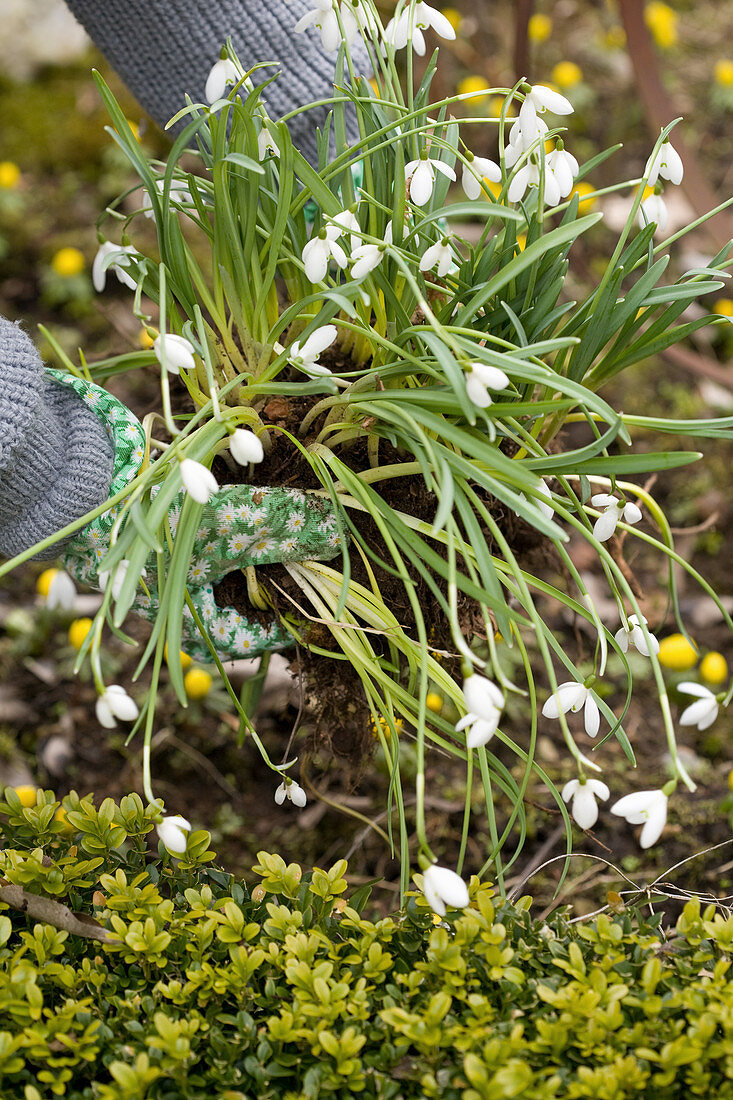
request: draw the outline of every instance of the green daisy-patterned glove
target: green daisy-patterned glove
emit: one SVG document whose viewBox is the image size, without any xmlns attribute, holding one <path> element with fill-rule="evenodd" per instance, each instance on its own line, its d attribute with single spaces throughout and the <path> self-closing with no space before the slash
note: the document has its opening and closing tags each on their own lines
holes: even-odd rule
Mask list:
<svg viewBox="0 0 733 1100">
<path fill-rule="evenodd" d="M 228 574 L 250 566 L 311 559 L 327 560 L 339 553 L 340 535 L 332 505 L 321 497 L 301 490 L 243 485 L 223 485 L 203 509 L 188 575 L 190 599 L 222 659 L 258 656 L 264 652 L 286 648 L 293 640 L 275 619 L 263 624 L 258 617 L 247 618 L 234 608 L 217 606 L 213 586 Z M 54 379 L 73 388 L 103 422 L 114 449 L 114 467 L 108 496 L 114 496 L 137 475 L 144 456 L 145 440 L 143 429 L 136 417 L 108 391 L 94 384 L 47 367 Z M 92 521 L 67 544 L 61 560 L 69 573 L 87 586 L 100 590 L 99 566 L 108 549 L 111 530 L 119 511 L 114 506 Z M 131 610 L 153 622 L 158 615 L 157 562 L 153 553 L 145 573 L 146 592 L 138 588 Z M 188 607 L 184 608 L 182 640 L 185 650 L 192 658 L 207 661 L 211 655 Z M 168 523 L 174 537 L 185 495 L 181 490 L 168 511 Z"/>
</svg>

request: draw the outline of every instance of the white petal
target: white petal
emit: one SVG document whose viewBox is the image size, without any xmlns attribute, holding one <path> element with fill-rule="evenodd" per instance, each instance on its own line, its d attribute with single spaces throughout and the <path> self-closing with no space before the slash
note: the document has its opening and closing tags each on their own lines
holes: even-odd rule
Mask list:
<svg viewBox="0 0 733 1100">
<path fill-rule="evenodd" d="M 227 85 L 236 83 L 240 77 L 232 59 L 221 59 L 213 65 L 208 77 L 205 88 L 205 98 L 210 105 L 224 97 Z"/>
<path fill-rule="evenodd" d="M 290 799 L 296 807 L 301 808 L 305 807 L 307 800 L 307 795 L 303 788 L 296 782 L 292 780 L 289 790 L 289 795 Z"/>
<path fill-rule="evenodd" d="M 507 200 L 510 202 L 517 202 L 521 200 L 524 195 L 530 180 L 531 172 L 531 166 L 526 164 L 515 173 L 509 185 L 507 193 Z"/>
<path fill-rule="evenodd" d="M 320 283 L 325 277 L 327 272 L 329 252 L 328 241 L 320 238 L 314 238 L 307 243 L 303 249 L 302 256 L 306 276 L 311 283 Z"/>
<path fill-rule="evenodd" d="M 133 721 L 138 717 L 139 713 L 138 708 L 134 701 L 120 685 L 111 685 L 106 688 L 105 695 L 106 701 L 113 715 L 117 718 L 124 721 Z"/>
<path fill-rule="evenodd" d="M 429 10 L 429 26 L 441 37 L 447 40 L 454 40 L 456 36 L 455 31 L 448 19 L 439 11 L 423 3 L 419 6 L 422 11 Z"/>
<path fill-rule="evenodd" d="M 663 795 L 662 798 L 654 802 L 648 811 L 648 816 L 640 837 L 640 845 L 644 850 L 655 844 L 660 837 L 666 823 L 667 813 L 667 798 Z"/>
<path fill-rule="evenodd" d="M 331 323 L 318 328 L 307 338 L 298 354 L 304 359 L 316 360 L 321 353 L 332 344 L 337 335 L 337 327 Z"/>
<path fill-rule="evenodd" d="M 660 174 L 672 183 L 677 185 L 681 183 L 684 171 L 683 163 L 680 156 L 668 140 L 661 146 L 662 162 L 663 167 L 660 170 Z"/>
<path fill-rule="evenodd" d="M 219 487 L 215 477 L 207 468 L 197 461 L 189 459 L 183 459 L 180 463 L 180 472 L 184 487 L 193 500 L 200 504 L 206 504 L 212 495 L 218 491 Z"/>
<path fill-rule="evenodd" d="M 504 389 L 510 384 L 510 380 L 506 373 L 499 368 L 482 363 L 472 363 L 472 372 L 478 376 L 484 385 L 493 390 L 499 391 Z"/>
<path fill-rule="evenodd" d="M 496 709 L 494 718 L 490 721 L 479 718 L 475 718 L 466 737 L 466 744 L 467 748 L 477 748 L 486 744 L 492 739 L 498 727 L 498 723 L 500 718 L 500 710 Z"/>
<path fill-rule="evenodd" d="M 584 724 L 586 732 L 591 738 L 595 738 L 599 730 L 600 724 L 600 715 L 598 705 L 589 690 L 584 707 Z"/>
<path fill-rule="evenodd" d="M 428 885 L 446 906 L 456 909 L 461 909 L 469 906 L 469 895 L 467 886 L 458 874 L 447 868 L 432 865 L 423 873 L 423 883 Z"/>
<path fill-rule="evenodd" d="M 595 795 L 588 783 L 579 785 L 572 802 L 572 815 L 579 827 L 589 829 L 595 824 L 598 818 L 598 807 L 595 800 Z"/>
<path fill-rule="evenodd" d="M 102 695 L 96 700 L 95 709 L 97 719 L 100 725 L 108 729 L 112 729 L 116 727 L 116 721 L 105 695 Z"/>
<path fill-rule="evenodd" d="M 715 700 L 715 694 L 707 688 L 696 682 L 686 682 L 677 683 L 677 690 L 682 693 L 710 700 Z"/>
<path fill-rule="evenodd" d="M 619 520 L 619 513 L 616 507 L 610 506 L 596 519 L 593 529 L 593 535 L 599 542 L 603 542 L 611 538 L 615 531 Z"/>
<path fill-rule="evenodd" d="M 582 684 L 575 681 L 568 681 L 558 685 L 558 690 L 548 698 L 542 708 L 542 714 L 547 717 L 558 718 L 560 712 L 565 713 L 569 711 L 577 712 L 584 703 L 589 690 Z"/>
<path fill-rule="evenodd" d="M 596 507 L 603 508 L 614 505 L 618 505 L 618 498 L 609 494 L 595 494 L 590 499 L 590 503 Z"/>
<path fill-rule="evenodd" d="M 438 160 L 431 160 L 433 167 L 451 180 L 455 182 L 456 176 L 454 169 L 444 161 Z"/>
<path fill-rule="evenodd" d="M 264 449 L 262 443 L 253 431 L 239 428 L 230 436 L 229 443 L 230 452 L 237 462 L 242 465 L 261 462 L 264 458 Z"/>
<path fill-rule="evenodd" d="M 492 404 L 492 399 L 479 377 L 472 372 L 465 377 L 466 393 L 473 404 L 480 408 L 485 408 Z"/>
<path fill-rule="evenodd" d="M 427 160 L 421 160 L 414 173 L 410 185 L 410 197 L 415 204 L 419 206 L 425 205 L 429 200 L 432 194 L 434 179 L 434 172 L 430 162 Z"/>
<path fill-rule="evenodd" d="M 573 113 L 573 107 L 569 100 L 561 94 L 546 86 L 539 84 L 533 86 L 530 97 L 540 110 L 548 110 L 553 113 L 563 115 Z"/>
<path fill-rule="evenodd" d="M 657 789 L 634 792 L 623 797 L 611 807 L 611 813 L 627 818 L 630 813 L 635 815 L 641 813 L 645 813 L 660 797 L 664 798 L 663 792 Z"/>
<path fill-rule="evenodd" d="M 50 584 L 48 594 L 45 600 L 45 606 L 52 610 L 57 609 L 69 610 L 73 606 L 76 596 L 76 588 L 70 575 L 63 570 L 58 570 L 53 577 Z"/>
<path fill-rule="evenodd" d="M 642 513 L 640 508 L 633 502 L 627 502 L 623 509 L 623 517 L 625 522 L 631 525 L 638 523 L 642 518 Z"/>
<path fill-rule="evenodd" d="M 274 799 L 277 805 L 282 805 L 285 800 L 286 796 L 286 785 L 283 781 L 277 788 L 274 795 Z"/>
<path fill-rule="evenodd" d="M 626 628 L 622 626 L 614 635 L 615 640 L 620 650 L 624 653 L 628 652 L 630 632 L 626 630 Z"/>
<path fill-rule="evenodd" d="M 427 248 L 420 259 L 419 266 L 419 270 L 424 271 L 429 270 L 436 265 L 439 259 L 441 244 L 439 242 Z"/>
<path fill-rule="evenodd" d="M 575 792 L 580 786 L 580 781 L 577 779 L 573 779 L 566 783 L 562 790 L 561 795 L 562 799 L 566 802 L 572 797 L 574 796 Z"/>
<path fill-rule="evenodd" d="M 706 699 L 699 699 L 688 706 L 682 713 L 679 720 L 680 725 L 685 726 L 692 725 L 704 730 L 715 721 L 718 711 L 717 702 Z"/>
<path fill-rule="evenodd" d="M 500 711 L 504 705 L 504 697 L 499 688 L 491 681 L 484 677 L 474 673 L 466 678 L 463 685 L 463 693 L 467 710 L 486 721 L 492 721 L 497 707 Z"/>
<path fill-rule="evenodd" d="M 160 334 L 153 343 L 154 354 L 161 364 L 165 361 L 166 368 L 170 373 L 179 374 L 181 369 L 190 370 L 195 370 L 194 347 L 186 338 L 173 334 Z"/>
<path fill-rule="evenodd" d="M 330 248 L 330 254 L 337 264 L 342 270 L 346 268 L 348 261 L 347 256 L 340 244 L 333 242 L 329 242 Z"/>
</svg>

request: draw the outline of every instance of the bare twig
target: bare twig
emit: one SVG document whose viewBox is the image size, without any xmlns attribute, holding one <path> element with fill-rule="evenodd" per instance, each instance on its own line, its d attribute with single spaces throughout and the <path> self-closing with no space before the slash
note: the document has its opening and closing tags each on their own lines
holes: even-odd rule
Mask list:
<svg viewBox="0 0 733 1100">
<path fill-rule="evenodd" d="M 18 885 L 9 883 L 5 879 L 0 879 L 0 900 L 15 910 L 25 913 L 30 918 L 50 925 L 71 934 L 105 943 L 119 943 L 119 938 L 98 924 L 93 918 L 83 914 L 75 914 L 64 904 L 46 896 L 30 893 Z"/>
</svg>

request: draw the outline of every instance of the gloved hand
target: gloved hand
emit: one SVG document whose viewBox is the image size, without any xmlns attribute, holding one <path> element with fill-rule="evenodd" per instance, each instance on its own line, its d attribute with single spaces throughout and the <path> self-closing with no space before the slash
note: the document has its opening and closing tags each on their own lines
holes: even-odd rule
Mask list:
<svg viewBox="0 0 733 1100">
<path fill-rule="evenodd" d="M 251 566 L 310 559 L 327 560 L 339 553 L 340 536 L 333 508 L 325 498 L 301 490 L 243 485 L 223 485 L 204 507 L 196 537 L 188 577 L 190 598 L 222 659 L 259 656 L 262 652 L 286 648 L 293 640 L 272 616 L 253 614 L 249 619 L 232 607 L 218 607 L 215 601 L 213 586 L 228 574 Z M 48 373 L 60 383 L 74 391 L 107 429 L 114 453 L 114 466 L 107 496 L 114 496 L 137 475 L 144 455 L 145 441 L 142 426 L 133 414 L 109 392 L 92 383 L 49 368 Z M 114 507 L 89 523 L 66 547 L 62 559 L 65 567 L 78 581 L 100 590 L 99 566 L 109 546 L 110 533 L 118 512 Z M 145 573 L 145 591 L 139 587 L 131 609 L 152 622 L 158 616 L 157 558 L 152 552 Z M 186 652 L 194 658 L 207 661 L 211 655 L 187 606 L 184 610 L 182 641 Z M 181 490 L 168 511 L 168 523 L 174 536 L 185 495 Z"/>
</svg>

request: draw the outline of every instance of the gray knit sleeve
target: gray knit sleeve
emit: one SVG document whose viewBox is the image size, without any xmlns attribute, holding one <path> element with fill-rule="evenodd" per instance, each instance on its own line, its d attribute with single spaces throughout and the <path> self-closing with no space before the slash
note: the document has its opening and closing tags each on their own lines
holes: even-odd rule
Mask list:
<svg viewBox="0 0 733 1100">
<path fill-rule="evenodd" d="M 0 317 L 0 553 L 10 558 L 82 516 L 106 499 L 113 469 L 113 449 L 103 424 L 72 390 L 53 381 L 45 372 L 30 338 L 16 325 Z M 56 544 L 36 557 L 42 559 L 57 557 L 61 544 Z"/>
<path fill-rule="evenodd" d="M 258 62 L 272 62 L 275 68 L 260 70 L 264 77 L 279 69 L 280 76 L 265 89 L 264 96 L 270 114 L 277 118 L 302 105 L 333 95 L 335 53 L 326 53 L 321 43 L 320 32 L 312 25 L 302 33 L 293 34 L 294 24 L 310 9 L 316 7 L 316 0 L 66 0 L 67 4 L 146 111 L 162 126 L 184 105 L 186 92 L 194 102 L 203 102 L 206 79 L 228 36 L 246 70 Z M 324 106 L 295 117 L 289 124 L 294 143 L 313 165 L 317 163 L 315 129 L 323 125 L 328 111 Z M 357 74 L 369 74 L 371 70 L 363 42 L 353 50 Z M 348 138 L 352 145 L 359 140 L 355 114 L 349 111 Z"/>
</svg>

